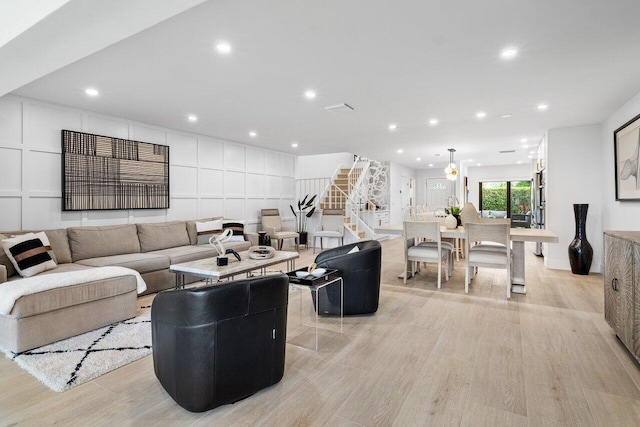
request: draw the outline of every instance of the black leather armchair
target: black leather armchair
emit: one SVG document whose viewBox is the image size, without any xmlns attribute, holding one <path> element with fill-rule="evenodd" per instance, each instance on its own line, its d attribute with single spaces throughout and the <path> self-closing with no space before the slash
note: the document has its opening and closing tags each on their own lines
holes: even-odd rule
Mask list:
<svg viewBox="0 0 640 427">
<path fill-rule="evenodd" d="M 153 358 L 155 374 L 166 391 L 180 406 L 192 412 L 202 412 L 224 404 L 236 402 L 280 381 L 284 372 L 288 294 L 288 279 L 286 275 L 280 275 L 233 281 L 223 284 L 190 289 L 160 292 L 154 299 L 151 311 Z"/>
<path fill-rule="evenodd" d="M 376 239 L 342 246 L 321 252 L 314 260 L 318 267 L 340 270 L 344 283 L 344 315 L 368 314 L 376 312 L 378 308 L 380 287 L 381 269 L 381 245 Z M 319 314 L 340 314 L 340 283 L 336 282 L 318 291 Z M 357 253 L 347 254 L 356 246 L 360 249 Z"/>
</svg>

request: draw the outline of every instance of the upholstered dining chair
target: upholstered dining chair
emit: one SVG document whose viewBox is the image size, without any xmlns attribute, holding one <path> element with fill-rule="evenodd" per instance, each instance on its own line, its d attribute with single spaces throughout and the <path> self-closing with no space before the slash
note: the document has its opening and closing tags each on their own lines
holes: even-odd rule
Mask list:
<svg viewBox="0 0 640 427">
<path fill-rule="evenodd" d="M 324 209 L 322 213 L 321 224 L 313 235 L 314 243 L 314 254 L 316 247 L 316 239 L 320 237 L 320 248 L 323 249 L 323 238 L 338 238 L 340 241 L 340 246 L 344 246 L 344 211 L 341 209 Z"/>
<path fill-rule="evenodd" d="M 510 237 L 510 223 L 509 219 L 495 219 L 490 221 L 476 222 L 467 222 L 465 226 L 466 236 L 466 251 L 465 282 L 465 293 L 468 293 L 470 283 L 476 267 L 481 267 L 505 269 L 507 281 L 506 286 L 507 299 L 511 297 L 511 260 Z M 471 247 L 471 242 L 480 242 L 479 244 L 475 244 Z"/>
<path fill-rule="evenodd" d="M 281 251 L 284 239 L 295 239 L 295 247 L 298 251 L 299 241 L 299 233 L 293 231 L 293 228 L 286 228 L 282 226 L 282 222 L 279 211 L 278 209 L 261 209 L 261 216 L 262 228 L 272 240 L 278 240 L 277 249 Z"/>
<path fill-rule="evenodd" d="M 436 221 L 403 221 L 405 248 L 405 266 L 411 261 L 411 274 L 415 274 L 417 261 L 419 267 L 419 262 L 428 263 L 438 263 L 437 289 L 441 289 L 441 282 L 442 260 L 446 261 L 445 266 L 445 279 L 448 281 L 451 265 L 451 246 L 445 244 L 441 241 L 440 232 L 440 222 Z M 418 238 L 428 240 L 425 242 L 417 243 Z M 403 281 L 406 285 L 406 273 Z"/>
<path fill-rule="evenodd" d="M 459 214 L 463 228 L 466 222 L 479 222 L 478 220 L 479 218 L 477 209 L 473 203 L 468 202 L 464 205 Z"/>
</svg>

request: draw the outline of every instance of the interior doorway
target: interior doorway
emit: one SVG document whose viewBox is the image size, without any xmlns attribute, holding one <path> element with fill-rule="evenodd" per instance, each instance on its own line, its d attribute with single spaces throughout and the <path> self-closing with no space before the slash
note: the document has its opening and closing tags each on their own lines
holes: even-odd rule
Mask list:
<svg viewBox="0 0 640 427">
<path fill-rule="evenodd" d="M 403 176 L 402 175 L 401 193 L 401 204 L 402 216 L 403 220 L 409 219 L 409 215 L 407 209 L 408 206 L 414 206 L 414 192 L 415 182 L 414 178 Z"/>
</svg>

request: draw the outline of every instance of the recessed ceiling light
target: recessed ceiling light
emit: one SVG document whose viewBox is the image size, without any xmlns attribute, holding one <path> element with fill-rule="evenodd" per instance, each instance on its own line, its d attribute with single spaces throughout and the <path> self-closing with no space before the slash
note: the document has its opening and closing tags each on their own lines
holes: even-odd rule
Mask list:
<svg viewBox="0 0 640 427">
<path fill-rule="evenodd" d="M 482 111 L 481 111 L 477 113 L 476 112 L 476 117 L 481 119 L 486 117 L 486 113 Z"/>
<path fill-rule="evenodd" d="M 528 146 L 529 145 L 525 144 L 522 146 L 524 149 L 528 148 Z"/>
<path fill-rule="evenodd" d="M 393 123 L 388 126 L 388 129 L 392 131 L 397 129 L 397 124 Z"/>
<path fill-rule="evenodd" d="M 404 152 L 403 151 L 402 149 L 398 149 L 397 152 L 398 153 L 400 154 Z"/>
<path fill-rule="evenodd" d="M 257 132 L 253 131 L 250 131 L 249 134 L 250 137 L 255 137 L 257 136 Z"/>
<path fill-rule="evenodd" d="M 94 97 L 99 95 L 99 91 L 97 89 L 91 88 L 87 88 L 85 91 L 86 94 L 90 96 Z"/>
<path fill-rule="evenodd" d="M 470 162 L 471 162 L 474 160 L 472 159 L 467 160 Z"/>
<path fill-rule="evenodd" d="M 543 111 L 548 109 L 548 105 L 546 104 L 539 104 L 537 107 L 537 109 Z"/>
<path fill-rule="evenodd" d="M 417 161 L 421 161 L 421 158 L 419 157 L 416 158 Z"/>
<path fill-rule="evenodd" d="M 293 148 L 297 148 L 298 147 L 298 143 L 294 143 L 296 142 L 292 143 L 291 145 Z"/>
<path fill-rule="evenodd" d="M 216 51 L 221 54 L 229 54 L 231 51 L 232 50 L 231 45 L 226 42 L 219 42 L 215 47 Z"/>
<path fill-rule="evenodd" d="M 476 166 L 481 166 L 481 163 L 477 163 Z"/>
<path fill-rule="evenodd" d="M 434 156 L 436 157 L 438 157 L 442 154 L 438 153 L 435 153 Z"/>
<path fill-rule="evenodd" d="M 310 100 L 316 98 L 317 95 L 315 91 L 310 89 L 308 91 L 307 89 L 304 93 L 305 98 Z"/>
<path fill-rule="evenodd" d="M 517 48 L 510 47 L 502 50 L 500 56 L 504 59 L 512 59 L 517 56 L 518 52 Z"/>
<path fill-rule="evenodd" d="M 429 124 L 432 126 L 434 126 L 438 124 L 438 119 L 434 118 L 432 118 L 429 120 Z"/>
<path fill-rule="evenodd" d="M 527 138 L 523 138 L 519 141 L 522 143 L 527 143 L 528 141 L 528 139 Z"/>
<path fill-rule="evenodd" d="M 530 155 L 529 154 L 528 159 L 532 159 L 533 157 L 534 156 Z"/>
<path fill-rule="evenodd" d="M 187 117 L 190 122 L 196 122 L 198 120 L 197 116 L 193 115 L 190 115 Z"/>
<path fill-rule="evenodd" d="M 505 119 L 507 118 L 511 118 L 512 116 L 512 114 L 505 114 L 500 117 Z"/>
<path fill-rule="evenodd" d="M 529 154 L 535 154 L 535 151 L 530 151 Z"/>
<path fill-rule="evenodd" d="M 521 161 L 517 161 L 517 164 L 521 164 L 523 162 Z"/>
<path fill-rule="evenodd" d="M 427 166 L 432 167 L 435 165 L 432 163 L 431 163 Z"/>
</svg>

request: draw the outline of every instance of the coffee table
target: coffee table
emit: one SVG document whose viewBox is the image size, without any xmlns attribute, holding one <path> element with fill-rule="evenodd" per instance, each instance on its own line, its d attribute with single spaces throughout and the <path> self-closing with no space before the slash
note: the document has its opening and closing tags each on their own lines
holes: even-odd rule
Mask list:
<svg viewBox="0 0 640 427">
<path fill-rule="evenodd" d="M 295 259 L 299 258 L 298 252 L 280 251 L 276 251 L 274 257 L 266 259 L 250 259 L 247 251 L 238 252 L 242 261 L 238 261 L 233 255 L 229 255 L 229 264 L 225 266 L 217 266 L 217 257 L 207 258 L 188 262 L 170 265 L 170 271 L 176 274 L 176 289 L 184 287 L 184 279 L 185 275 L 195 276 L 209 280 L 217 281 L 227 278 L 233 279 L 235 275 L 247 274 L 258 269 L 264 276 L 267 267 L 285 262 L 287 263 L 286 271 L 290 271 L 295 270 Z"/>
</svg>

